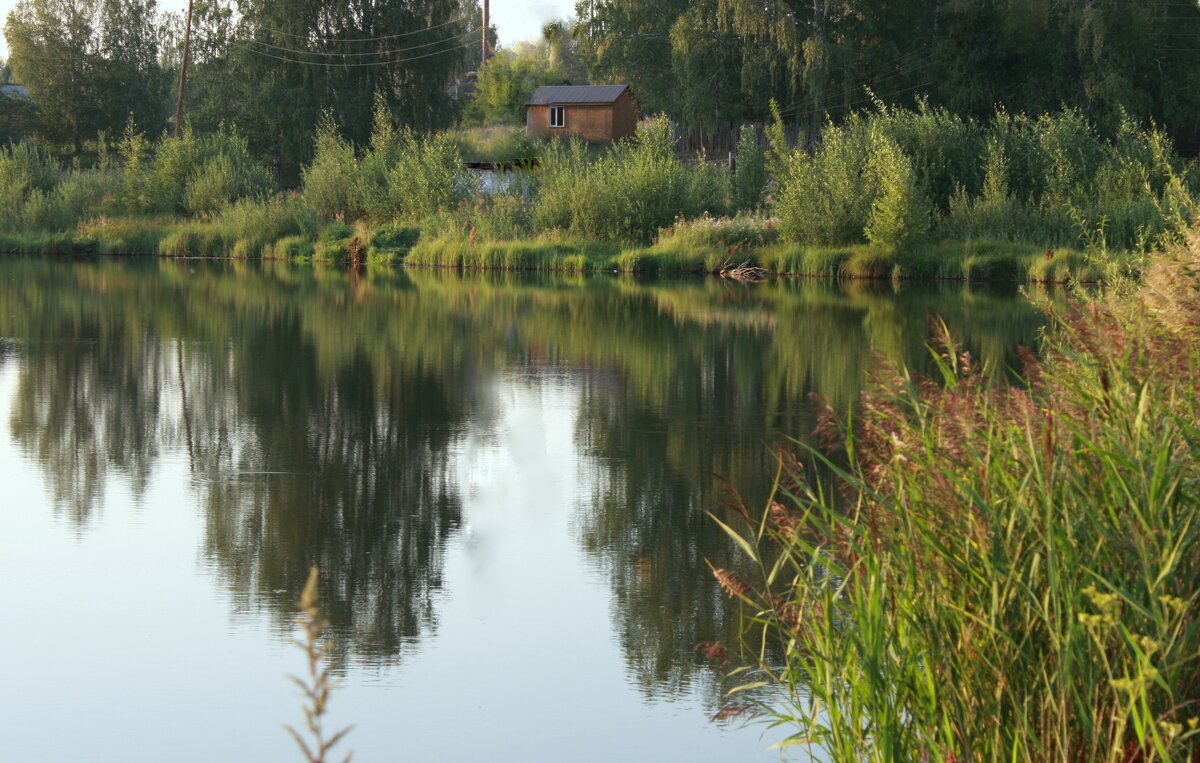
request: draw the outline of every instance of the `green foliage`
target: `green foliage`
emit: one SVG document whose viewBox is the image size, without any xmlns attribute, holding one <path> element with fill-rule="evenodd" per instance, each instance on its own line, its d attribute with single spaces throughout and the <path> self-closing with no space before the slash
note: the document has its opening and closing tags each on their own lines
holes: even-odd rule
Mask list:
<svg viewBox="0 0 1200 763">
<path fill-rule="evenodd" d="M 488 127 L 480 127 L 452 130 L 448 132 L 449 137 L 457 146 L 464 160 L 490 162 L 527 162 L 536 158 L 538 154 L 538 146 L 522 127 L 506 125 L 495 125 Z"/>
<path fill-rule="evenodd" d="M 54 189 L 61 175 L 61 171 L 45 151 L 28 140 L 5 147 L 0 147 L 0 212 L 6 228 L 19 225 L 24 204 L 31 194 L 43 194 Z"/>
<path fill-rule="evenodd" d="M 617 248 L 610 243 L 581 241 L 553 235 L 543 235 L 533 238 L 520 240 L 475 242 L 457 237 L 423 237 L 412 249 L 405 260 L 408 265 L 459 268 L 500 269 L 580 272 L 587 270 L 613 270 Z"/>
<path fill-rule="evenodd" d="M 1200 241 L 1187 250 L 1154 265 L 1141 291 L 1107 296 L 1068 317 L 1057 317 L 1042 360 L 1027 355 L 1024 385 L 1010 388 L 952 345 L 944 330 L 933 355 L 937 380 L 913 378 L 900 369 L 885 371 L 863 401 L 851 430 L 827 413 L 820 427 L 833 452 L 808 454 L 840 484 L 824 491 L 792 465 L 764 517 L 745 515 L 745 532 L 722 524 L 747 554 L 757 576 L 748 583 L 727 570 L 715 571 L 723 589 L 747 604 L 765 678 L 785 687 L 769 714 L 795 731 L 791 741 L 822 747 L 820 757 L 835 760 L 1183 760 L 1191 757 L 1200 738 L 1194 699 L 1200 691 L 1200 630 L 1195 583 L 1200 577 L 1200 460 L 1196 459 L 1200 415 L 1197 289 Z"/>
<path fill-rule="evenodd" d="M 325 219 L 355 220 L 365 214 L 361 201 L 358 161 L 353 146 L 341 136 L 331 113 L 325 113 L 317 129 L 313 162 L 303 170 L 302 180 L 304 197 L 317 215 Z"/>
<path fill-rule="evenodd" d="M 351 145 L 339 135 L 330 115 L 318 129 L 314 162 L 304 170 L 304 197 L 317 214 L 325 219 L 389 221 L 394 220 L 416 221 L 453 207 L 471 195 L 475 180 L 464 167 L 457 144 L 445 133 L 421 136 L 408 129 L 394 130 L 390 115 L 381 107 L 377 109 L 371 145 L 360 160 Z"/>
<path fill-rule="evenodd" d="M 533 203 L 533 224 L 538 230 L 559 229 L 577 236 L 647 242 L 677 218 L 691 218 L 706 212 L 721 214 L 729 208 L 730 186 L 728 173 L 701 160 L 694 166 L 684 166 L 675 153 L 671 127 L 665 116 L 642 122 L 635 140 L 622 141 L 599 159 L 589 162 L 586 147 L 580 142 L 552 144 L 543 155 L 540 185 Z"/>
<path fill-rule="evenodd" d="M 873 136 L 869 161 L 871 173 L 875 180 L 876 194 L 863 230 L 867 240 L 874 244 L 897 248 L 905 248 L 923 233 L 927 224 L 928 212 L 918 186 L 912 164 L 896 142 L 884 136 Z"/>
<path fill-rule="evenodd" d="M 871 164 L 863 159 L 870 156 L 871 142 L 870 127 L 863 118 L 855 117 L 844 127 L 829 127 L 812 153 L 799 149 L 784 157 L 775 192 L 775 208 L 783 235 L 790 240 L 803 244 L 838 245 L 862 242 L 877 190 L 876 178 L 871 174 Z"/>
<path fill-rule="evenodd" d="M 234 242 L 231 252 L 234 256 L 247 257 L 257 257 L 261 255 L 265 247 L 285 237 L 298 235 L 310 237 L 316 233 L 318 224 L 311 211 L 303 202 L 289 197 L 276 196 L 264 200 L 254 199 L 243 199 L 228 205 L 214 218 L 214 224 L 223 231 L 223 235 Z"/>
<path fill-rule="evenodd" d="M 806 127 L 808 139 L 815 139 L 824 121 L 839 121 L 871 99 L 890 106 L 914 106 L 923 101 L 963 117 L 986 118 L 999 104 L 1013 113 L 1040 115 L 1067 106 L 1079 109 L 1113 132 L 1124 112 L 1168 126 L 1188 129 L 1200 107 L 1200 75 L 1192 64 L 1200 50 L 1200 40 L 1184 32 L 1200 21 L 1200 9 L 1190 4 L 1052 2 L 1048 0 L 996 3 L 850 0 L 838 3 L 764 3 L 753 0 L 671 0 L 643 5 L 623 0 L 596 0 L 580 5 L 575 33 L 594 79 L 631 83 L 643 106 L 697 127 L 770 119 L 769 101 L 777 102 L 788 122 Z M 930 186 L 932 197 L 951 191 Z"/>
<path fill-rule="evenodd" d="M 564 84 L 570 79 L 566 69 L 555 66 L 551 59 L 552 47 L 547 41 L 520 43 L 513 47 L 500 49 L 480 68 L 474 100 L 469 104 L 466 116 L 467 123 L 476 125 L 525 124 L 524 106 L 538 86 L 553 84 Z"/>
<path fill-rule="evenodd" d="M 5 29 L 14 76 L 29 90 L 39 116 L 32 128 L 45 140 L 69 145 L 77 155 L 85 142 L 104 130 L 114 132 L 132 117 L 142 131 L 161 129 L 165 113 L 167 81 L 159 61 L 159 46 L 162 35 L 153 0 L 84 0 L 68 3 L 51 0 L 21 0 L 9 16 Z"/>
<path fill-rule="evenodd" d="M 681 219 L 661 231 L 657 239 L 658 244 L 672 244 L 682 248 L 719 247 L 732 250 L 733 254 L 774 244 L 778 238 L 778 229 L 770 218 L 740 213 L 732 217 L 713 217 L 706 214 L 690 220 Z"/>
<path fill-rule="evenodd" d="M 738 210 L 752 211 L 758 208 L 762 203 L 767 180 L 765 153 L 758 147 L 757 130 L 744 126 L 740 135 L 735 154 L 735 168 L 732 180 L 733 205 Z"/>
<path fill-rule="evenodd" d="M 265 170 L 249 161 L 246 155 L 241 156 L 248 161 L 237 161 L 228 153 L 220 153 L 206 160 L 187 185 L 183 204 L 189 212 L 197 215 L 214 214 L 229 203 L 241 198 L 258 196 L 270 189 L 270 181 Z"/>
<path fill-rule="evenodd" d="M 272 184 L 266 170 L 256 163 L 249 153 L 246 140 L 232 130 L 224 129 L 211 134 L 199 135 L 188 126 L 177 139 L 164 135 L 157 145 L 153 145 L 134 132 L 131 124 L 120 146 L 125 162 L 125 207 L 132 213 L 215 213 L 227 204 L 242 198 L 259 196 L 267 192 Z"/>
<path fill-rule="evenodd" d="M 421 137 L 407 130 L 401 136 L 399 154 L 394 165 L 388 168 L 386 179 L 385 207 L 375 210 L 375 218 L 416 221 L 450 208 L 469 197 L 474 189 L 475 178 L 464 168 L 458 148 L 445 133 Z"/>
<path fill-rule="evenodd" d="M 882 107 L 867 115 L 855 115 L 839 126 L 829 125 L 813 151 L 796 150 L 785 156 L 774 197 L 785 236 L 796 243 L 843 246 L 864 241 L 902 248 L 915 246 L 930 226 L 939 238 L 988 239 L 1058 247 L 1147 251 L 1179 240 L 1197 189 L 1164 133 L 1124 120 L 1111 140 L 1106 140 L 1077 112 L 1069 110 L 1032 119 L 1000 113 L 984 125 L 923 107 L 916 111 Z"/>
<path fill-rule="evenodd" d="M 189 73 L 189 87 L 197 94 L 190 107 L 197 127 L 210 130 L 227 121 L 247 137 L 253 154 L 270 160 L 285 187 L 298 184 L 302 168 L 311 163 L 314 132 L 327 111 L 352 145 L 362 147 L 368 143 L 377 98 L 381 98 L 397 124 L 425 132 L 451 124 L 455 116 L 450 85 L 470 67 L 466 41 L 471 28 L 478 29 L 477 14 L 466 12 L 459 0 L 424 0 L 373 5 L 367 13 L 351 0 L 324 0 L 317 4 L 292 0 L 245 0 L 230 7 L 218 2 L 205 9 L 201 32 L 193 42 L 207 49 Z"/>
</svg>

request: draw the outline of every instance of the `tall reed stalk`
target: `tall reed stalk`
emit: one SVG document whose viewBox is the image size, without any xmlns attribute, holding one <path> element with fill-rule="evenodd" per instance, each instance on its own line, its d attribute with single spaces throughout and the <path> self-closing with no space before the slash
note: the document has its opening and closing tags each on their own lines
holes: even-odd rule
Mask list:
<svg viewBox="0 0 1200 763">
<path fill-rule="evenodd" d="M 941 333 L 935 353 L 939 379 L 920 379 L 896 369 L 880 373 L 851 425 L 826 412 L 821 431 L 830 447 L 810 455 L 835 475 L 840 490 L 821 490 L 794 463 L 761 518 L 742 511 L 742 529 L 718 520 L 744 550 L 758 574 L 750 583 L 723 569 L 715 572 L 725 590 L 743 601 L 767 640 L 759 643 L 760 666 L 789 698 L 767 712 L 794 729 L 792 743 L 813 745 L 838 761 L 1180 761 L 1200 756 L 1200 388 L 1200 237 L 1193 233 L 1189 246 L 1154 264 L 1143 286 L 1083 304 L 1054 319 L 1042 359 L 1027 354 L 1022 387 L 997 381 Z"/>
<path fill-rule="evenodd" d="M 332 684 L 329 672 L 322 662 L 330 650 L 329 641 L 321 637 L 329 624 L 319 611 L 317 586 L 319 577 L 318 567 L 312 567 L 302 592 L 298 605 L 304 616 L 298 620 L 304 632 L 304 639 L 295 642 L 305 653 L 307 660 L 307 677 L 288 676 L 303 692 L 307 703 L 302 706 L 305 717 L 305 727 L 311 737 L 311 743 L 290 725 L 284 727 L 300 748 L 309 763 L 325 763 L 330 750 L 352 730 L 354 726 L 349 726 L 327 737 L 324 727 L 324 716 L 327 710 Z M 343 761 L 349 762 L 353 753 L 347 753 Z"/>
</svg>

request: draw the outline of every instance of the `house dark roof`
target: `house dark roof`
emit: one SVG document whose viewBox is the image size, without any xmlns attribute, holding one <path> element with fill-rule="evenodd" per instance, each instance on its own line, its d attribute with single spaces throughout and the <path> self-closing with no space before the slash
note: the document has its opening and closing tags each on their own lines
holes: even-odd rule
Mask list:
<svg viewBox="0 0 1200 763">
<path fill-rule="evenodd" d="M 544 86 L 537 88 L 526 105 L 533 106 L 568 104 L 589 104 L 612 103 L 629 87 L 626 83 L 616 85 L 600 85 L 578 86 L 565 85 L 553 86 Z"/>
</svg>

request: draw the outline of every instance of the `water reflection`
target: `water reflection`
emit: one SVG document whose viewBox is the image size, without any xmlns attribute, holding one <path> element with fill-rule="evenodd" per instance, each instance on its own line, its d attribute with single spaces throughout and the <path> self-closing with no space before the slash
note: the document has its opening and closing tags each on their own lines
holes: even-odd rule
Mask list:
<svg viewBox="0 0 1200 763">
<path fill-rule="evenodd" d="M 648 696 L 669 696 L 694 684 L 709 668 L 694 646 L 701 641 L 732 638 L 737 622 L 706 568 L 737 564 L 733 548 L 704 514 L 725 500 L 717 473 L 743 489 L 751 503 L 762 502 L 774 467 L 770 446 L 782 436 L 807 437 L 814 427 L 809 393 L 849 406 L 877 354 L 915 369 L 928 366 L 927 327 L 934 314 L 987 365 L 1000 370 L 1016 364 L 1015 347 L 1032 343 L 1043 319 L 1017 292 L 784 280 L 751 286 L 708 280 L 563 279 L 436 272 L 350 274 L 243 263 L 128 261 L 69 263 L 19 259 L 0 261 L 0 335 L 18 338 L 13 350 L 0 343 L 0 361 L 19 365 L 10 431 L 26 455 L 40 466 L 62 512 L 84 530 L 115 475 L 141 494 L 159 461 L 186 458 L 204 523 L 203 555 L 246 606 L 267 608 L 285 626 L 308 565 L 320 564 L 326 589 L 321 593 L 344 645 L 362 658 L 385 661 L 435 627 L 447 545 L 464 522 L 462 487 L 454 480 L 453 451 L 469 435 L 485 437 L 493 423 L 494 380 L 502 373 L 532 369 L 579 391 L 574 444 L 586 466 L 575 539 L 606 574 L 614 599 L 613 618 L 629 671 Z"/>
</svg>

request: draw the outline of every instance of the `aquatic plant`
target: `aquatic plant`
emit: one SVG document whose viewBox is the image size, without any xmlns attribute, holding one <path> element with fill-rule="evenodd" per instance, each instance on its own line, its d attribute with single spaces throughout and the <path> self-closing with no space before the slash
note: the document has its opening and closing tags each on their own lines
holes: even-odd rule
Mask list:
<svg viewBox="0 0 1200 763">
<path fill-rule="evenodd" d="M 826 445 L 785 460 L 776 493 L 761 517 L 741 509 L 741 528 L 718 518 L 758 572 L 752 580 L 718 569 L 722 589 L 742 601 L 764 640 L 754 648 L 769 681 L 785 689 L 787 699 L 764 710 L 794 730 L 793 743 L 814 745 L 836 760 L 1185 760 L 1200 751 L 1200 440 L 1200 298 L 1200 236 L 1193 233 L 1189 245 L 1153 262 L 1143 287 L 1126 287 L 1056 315 L 1041 358 L 1026 353 L 1022 386 L 1005 383 L 955 346 L 942 325 L 936 325 L 935 378 L 921 378 L 894 367 L 880 371 L 853 419 L 841 419 L 826 407 L 818 433 Z M 834 475 L 837 488 L 815 479 L 808 463 Z"/>
</svg>

